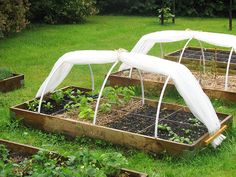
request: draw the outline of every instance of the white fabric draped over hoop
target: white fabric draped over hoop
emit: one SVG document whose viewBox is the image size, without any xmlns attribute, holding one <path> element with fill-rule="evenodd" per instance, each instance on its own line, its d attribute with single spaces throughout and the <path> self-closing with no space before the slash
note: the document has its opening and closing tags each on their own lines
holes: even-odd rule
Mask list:
<svg viewBox="0 0 236 177">
<path fill-rule="evenodd" d="M 223 47 L 233 48 L 234 51 L 236 51 L 236 36 L 228 34 L 217 33 L 207 32 L 196 31 L 186 30 L 168 30 L 164 31 L 160 31 L 147 34 L 141 37 L 141 38 L 136 44 L 130 52 L 147 54 L 156 43 L 165 43 L 174 42 L 191 39 L 195 39 L 210 44 Z M 119 69 L 120 71 L 122 70 L 129 69 L 130 67 L 124 64 L 122 64 Z"/>
<path fill-rule="evenodd" d="M 132 53 L 123 51 L 113 51 L 105 50 L 107 51 L 99 50 L 101 51 L 91 50 L 85 50 L 83 51 L 78 51 L 70 52 L 65 54 L 56 62 L 49 75 L 43 83 L 37 92 L 36 97 L 42 97 L 46 93 L 54 90 L 65 78 L 69 73 L 73 65 L 77 64 L 79 65 L 86 64 L 97 64 L 116 63 L 119 61 L 127 65 L 144 71 L 157 73 L 165 75 L 170 77 L 173 81 L 178 91 L 185 101 L 187 105 L 196 118 L 198 118 L 207 128 L 209 133 L 213 134 L 220 129 L 220 123 L 215 111 L 209 99 L 203 91 L 201 87 L 198 82 L 192 74 L 190 70 L 183 65 L 178 63 L 166 60 L 156 57 L 143 54 Z M 212 143 L 214 147 L 220 144 L 225 137 L 221 135 L 214 139 Z"/>
</svg>

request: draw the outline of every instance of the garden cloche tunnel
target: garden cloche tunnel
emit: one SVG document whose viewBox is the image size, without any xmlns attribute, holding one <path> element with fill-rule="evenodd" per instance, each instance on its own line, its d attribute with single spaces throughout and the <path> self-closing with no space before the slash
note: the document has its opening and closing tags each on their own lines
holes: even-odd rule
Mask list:
<svg viewBox="0 0 236 177">
<path fill-rule="evenodd" d="M 156 57 L 138 53 L 128 52 L 120 49 L 116 51 L 108 50 L 85 50 L 69 52 L 60 57 L 52 69 L 50 73 L 37 92 L 36 97 L 40 97 L 38 112 L 40 112 L 42 101 L 45 94 L 54 90 L 67 76 L 74 65 L 106 64 L 113 63 L 112 67 L 109 70 L 103 83 L 97 100 L 93 122 L 93 124 L 96 124 L 96 119 L 99 103 L 102 96 L 102 92 L 106 84 L 108 78 L 115 66 L 120 62 L 125 65 L 131 67 L 136 68 L 139 70 L 161 74 L 168 76 L 172 79 L 178 92 L 183 98 L 185 102 L 194 116 L 202 122 L 207 128 L 210 135 L 214 135 L 220 128 L 220 122 L 212 105 L 209 99 L 202 89 L 198 82 L 189 69 L 182 64 L 166 60 Z M 221 134 L 213 140 L 211 144 L 215 147 L 219 145 L 225 137 L 225 136 Z M 155 126 L 155 138 L 157 138 L 158 120 L 159 116 L 159 112 L 157 111 Z M 142 100 L 144 105 L 144 91 L 142 91 Z M 144 90 L 142 82 L 142 77 L 140 77 L 142 88 Z"/>
</svg>

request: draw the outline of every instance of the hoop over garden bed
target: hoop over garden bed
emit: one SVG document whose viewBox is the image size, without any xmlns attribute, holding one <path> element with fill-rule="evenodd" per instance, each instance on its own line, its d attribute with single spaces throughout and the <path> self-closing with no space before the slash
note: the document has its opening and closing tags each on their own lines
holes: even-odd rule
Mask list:
<svg viewBox="0 0 236 177">
<path fill-rule="evenodd" d="M 219 99 L 232 101 L 236 101 L 236 77 L 234 76 L 229 76 L 229 82 L 228 89 L 226 92 L 224 89 L 224 76 L 222 76 L 211 74 L 200 74 L 197 72 L 192 72 L 199 81 L 204 91 L 209 97 Z M 140 85 L 140 80 L 139 75 L 136 69 L 132 70 L 132 75 L 130 79 L 129 74 L 129 70 L 115 72 L 110 75 L 109 78 L 108 82 L 110 86 L 126 86 L 133 85 L 135 86 Z M 145 89 L 156 90 L 156 91 L 162 88 L 164 84 L 167 77 L 162 75 L 148 72 L 143 72 L 142 75 L 143 80 Z M 168 88 L 172 89 L 176 88 L 175 87 L 172 81 L 168 81 Z"/>
<path fill-rule="evenodd" d="M 4 161 L 3 163 L 14 163 L 14 166 L 12 166 L 12 171 L 8 171 L 10 177 L 10 174 L 14 173 L 14 175 L 18 174 L 22 174 L 19 176 L 28 176 L 27 172 L 29 172 L 33 167 L 33 163 L 37 163 L 37 159 L 40 164 L 40 160 L 45 160 L 44 162 L 45 164 L 47 160 L 51 162 L 47 164 L 49 165 L 52 164 L 51 169 L 51 171 L 53 167 L 53 163 L 57 163 L 55 165 L 59 167 L 60 167 L 61 163 L 63 167 L 65 167 L 65 164 L 70 165 L 68 166 L 72 165 L 72 163 L 68 164 L 66 163 L 62 164 L 62 163 L 67 161 L 69 159 L 56 153 L 47 151 L 45 150 L 23 144 L 16 143 L 11 141 L 0 139 L 0 147 L 1 153 L 5 153 L 0 155 L 1 158 L 3 155 Z M 118 170 L 119 174 L 118 176 L 129 177 L 145 177 L 149 176 L 147 174 L 127 169 L 122 168 L 121 170 Z M 41 166 L 38 164 L 36 172 L 40 172 L 39 166 Z M 22 167 L 18 164 L 22 164 L 24 168 L 19 168 Z M 10 152 L 1 152 L 6 150 L 6 149 Z M 32 163 L 27 163 L 28 160 L 32 161 L 30 162 Z M 11 166 L 9 164 L 8 169 L 9 170 Z M 37 156 L 33 157 L 32 156 L 36 155 L 37 153 Z M 72 171 L 76 169 L 70 169 Z M 86 154 L 88 158 L 88 154 L 86 153 Z M 75 166 L 79 165 L 81 164 L 75 164 L 77 165 Z M 111 177 L 117 177 L 115 176 L 111 175 L 113 176 Z M 6 169 L 5 174 L 7 171 Z M 56 176 L 58 175 L 53 174 Z"/>
<path fill-rule="evenodd" d="M 145 100 L 145 105 L 141 107 L 141 99 L 137 98 L 133 98 L 132 106 L 133 110 L 129 111 L 128 108 L 124 107 L 120 109 L 115 109 L 110 112 L 105 114 L 99 112 L 97 119 L 97 124 L 95 125 L 87 120 L 83 121 L 82 119 L 62 116 L 65 112 L 65 110 L 51 112 L 50 114 L 40 113 L 28 110 L 28 102 L 16 106 L 11 108 L 11 116 L 22 119 L 23 123 L 29 126 L 51 132 L 63 133 L 63 134 L 74 137 L 79 136 L 88 136 L 93 138 L 97 138 L 117 144 L 134 147 L 138 149 L 159 153 L 166 151 L 173 154 L 177 154 L 182 152 L 185 150 L 192 150 L 196 148 L 202 147 L 209 143 L 212 139 L 209 140 L 210 137 L 205 126 L 192 115 L 187 107 L 171 104 L 163 103 L 160 114 L 160 119 L 158 133 L 158 138 L 154 138 L 154 131 L 156 108 L 157 102 L 149 100 Z M 217 113 L 218 117 L 220 118 L 222 130 L 226 128 L 225 125 L 230 126 L 233 117 L 225 114 Z M 64 91 L 73 89 L 74 91 L 79 89 L 86 94 L 87 89 L 72 87 L 65 87 Z M 50 94 L 47 94 L 45 101 L 50 99 Z"/>
<path fill-rule="evenodd" d="M 216 113 L 208 97 L 205 95 L 197 81 L 186 67 L 180 64 L 155 57 L 139 54 L 129 53 L 123 50 L 113 51 L 93 51 L 76 51 L 67 53 L 60 58 L 55 64 L 51 72 L 39 89 L 36 95 L 37 99 L 11 108 L 12 115 L 16 117 L 21 117 L 26 124 L 48 131 L 53 131 L 63 133 L 67 135 L 74 136 L 84 135 L 105 140 L 110 141 L 116 144 L 129 145 L 141 149 L 158 153 L 165 151 L 175 154 L 185 150 L 203 146 L 206 139 L 206 144 L 211 143 L 212 147 L 217 147 L 226 138 L 222 133 L 227 126 L 223 125 L 232 122 L 232 116 Z M 149 72 L 163 74 L 172 79 L 178 91 L 185 101 L 189 109 L 171 104 L 161 104 L 162 100 L 158 103 L 149 100 L 145 100 L 143 83 L 141 78 L 142 99 L 132 98 L 134 92 L 128 88 L 105 88 L 107 80 L 112 71 L 119 62 L 122 62 L 129 66 L 137 68 Z M 72 91 L 65 90 L 49 94 L 63 81 L 70 71 L 74 64 L 88 64 L 90 69 L 92 84 L 92 89 L 94 85 L 92 70 L 90 64 L 103 64 L 106 63 L 113 63 L 103 83 L 98 96 L 95 96 L 85 90 L 72 89 Z M 61 107 L 71 110 L 75 108 L 79 110 L 78 114 L 80 118 L 92 118 L 92 122 L 77 120 L 72 116 L 67 117 L 68 114 L 57 112 L 52 115 L 44 114 L 47 113 L 52 114 L 55 108 Z M 153 109 L 157 105 L 157 111 L 156 116 L 146 114 Z M 185 123 L 176 121 L 183 118 L 181 117 L 186 116 Z M 119 91 L 123 96 L 118 96 Z M 146 111 L 142 106 L 147 106 Z M 43 108 L 50 110 L 45 112 Z M 114 110 L 110 112 L 110 108 L 114 108 Z M 163 114 L 171 114 L 162 117 Z M 132 107 L 125 107 L 130 104 Z M 141 114 L 139 108 L 143 111 Z M 193 125 L 188 123 L 192 121 Z M 103 90 L 105 94 L 102 96 Z M 55 105 L 51 105 L 54 101 Z M 203 123 L 206 127 L 204 129 Z M 150 121 L 144 121 L 145 119 Z"/>
<path fill-rule="evenodd" d="M 230 51 L 217 49 L 211 49 L 205 48 L 204 51 L 205 62 L 205 66 L 209 68 L 211 71 L 216 73 L 217 74 L 225 74 L 229 57 L 230 53 Z M 188 66 L 188 68 L 198 71 L 200 66 L 199 66 L 202 61 L 202 53 L 201 48 L 195 47 L 187 47 L 183 53 L 183 57 L 181 63 L 182 63 Z M 182 51 L 182 49 L 169 53 L 163 57 L 172 61 L 178 61 Z M 229 73 L 232 74 L 236 74 L 236 54 L 232 53 L 230 68 Z"/>
</svg>

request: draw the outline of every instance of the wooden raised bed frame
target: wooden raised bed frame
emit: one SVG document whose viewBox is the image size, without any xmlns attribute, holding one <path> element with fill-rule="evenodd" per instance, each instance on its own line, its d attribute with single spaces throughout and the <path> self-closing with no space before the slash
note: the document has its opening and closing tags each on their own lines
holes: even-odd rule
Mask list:
<svg viewBox="0 0 236 177">
<path fill-rule="evenodd" d="M 129 86 L 131 85 L 136 86 L 140 86 L 140 80 L 135 78 L 130 78 L 127 76 L 122 76 L 119 74 L 123 72 L 124 71 L 120 71 L 110 75 L 108 81 L 108 85 L 113 86 Z M 203 91 L 211 98 L 221 99 L 224 100 L 236 102 L 236 92 L 210 88 L 206 88 L 202 87 Z M 148 90 L 149 89 L 154 90 L 159 90 L 163 88 L 164 82 L 159 81 L 155 81 L 147 80 L 143 79 L 144 84 L 144 88 Z M 175 85 L 173 83 L 169 83 L 167 87 L 167 88 L 174 89 L 175 89 Z"/>
<path fill-rule="evenodd" d="M 206 145 L 208 143 L 204 142 L 210 138 L 209 133 L 206 133 L 196 141 L 192 144 L 187 144 L 179 143 L 167 140 L 143 135 L 120 130 L 106 127 L 104 126 L 94 125 L 91 123 L 69 119 L 61 118 L 53 115 L 49 115 L 41 113 L 34 112 L 26 110 L 26 106 L 27 102 L 11 107 L 10 110 L 11 117 L 14 118 L 21 119 L 25 125 L 35 128 L 50 132 L 62 133 L 63 134 L 71 137 L 82 136 L 86 136 L 100 139 L 124 146 L 128 146 L 147 151 L 156 153 L 160 153 L 164 151 L 173 154 L 178 154 L 186 150 L 192 150 Z M 169 109 L 176 110 L 182 108 L 184 111 L 189 112 L 189 108 L 182 106 L 173 104 L 163 103 L 162 107 Z M 230 125 L 232 122 L 232 116 L 220 113 L 217 114 L 226 117 L 221 123 L 222 127 L 225 125 Z M 155 101 L 146 99 L 145 103 L 156 107 L 157 102 Z M 63 89 L 71 88 L 72 87 L 67 87 Z M 79 88 L 79 89 L 83 91 L 83 88 Z"/>
<path fill-rule="evenodd" d="M 189 69 L 194 70 L 199 70 L 200 57 L 199 59 L 188 57 L 184 57 L 184 55 L 181 61 L 182 64 L 186 65 Z M 216 61 L 216 72 L 222 74 L 226 74 L 227 62 L 220 61 Z M 180 52 L 183 50 L 181 49 L 164 55 L 164 58 L 175 62 L 179 60 L 179 55 L 177 56 L 173 56 L 175 53 Z M 236 63 L 232 63 L 232 62 L 230 63 L 230 67 L 229 74 L 231 74 L 235 75 L 236 73 Z M 215 53 L 223 52 L 227 53 L 226 52 L 230 53 L 231 52 L 227 50 L 217 49 L 207 48 L 206 51 L 211 52 L 217 52 Z M 212 65 L 212 61 L 206 60 L 205 61 L 205 66 L 207 67 L 211 67 Z M 201 48 L 195 47 L 188 47 L 187 46 L 186 51 L 189 49 L 194 50 L 201 51 Z M 235 53 L 233 53 L 231 60 L 232 61 L 233 57 L 235 57 Z"/>
<path fill-rule="evenodd" d="M 13 74 L 13 76 L 2 80 L 0 80 L 0 92 L 6 92 L 11 91 L 15 89 L 21 88 L 24 84 L 24 75 L 22 74 Z"/>
<path fill-rule="evenodd" d="M 22 154 L 31 156 L 32 155 L 36 154 L 39 150 L 43 150 L 42 149 L 27 145 L 14 142 L 6 140 L 0 139 L 0 144 L 1 144 L 5 145 L 8 150 L 22 153 Z M 148 175 L 144 173 L 142 173 L 135 171 L 123 168 L 122 167 L 121 172 L 125 173 L 123 172 L 129 173 L 130 177 L 148 177 Z M 58 154 L 53 152 L 56 156 L 61 156 Z"/>
</svg>

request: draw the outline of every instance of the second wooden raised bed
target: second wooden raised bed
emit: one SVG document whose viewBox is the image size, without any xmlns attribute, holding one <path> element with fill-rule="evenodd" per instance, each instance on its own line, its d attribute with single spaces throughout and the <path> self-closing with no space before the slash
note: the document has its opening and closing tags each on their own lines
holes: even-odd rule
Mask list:
<svg viewBox="0 0 236 177">
<path fill-rule="evenodd" d="M 222 81 L 217 81 L 214 77 L 210 78 L 208 76 L 204 76 L 207 77 L 201 81 L 200 82 L 205 93 L 211 98 L 222 99 L 220 100 L 236 101 L 236 85 L 234 80 L 230 80 L 228 91 L 224 90 L 224 80 L 220 78 Z M 108 85 L 113 86 L 130 86 L 128 85 L 140 86 L 140 79 L 138 73 L 136 69 L 134 69 L 132 73 L 132 77 L 130 79 L 129 74 L 129 70 L 122 71 L 116 72 L 110 75 L 108 81 Z M 167 77 L 159 74 L 150 73 L 144 72 L 142 75 L 145 89 L 149 89 L 159 91 L 162 89 L 164 83 Z M 172 81 L 169 81 L 168 86 L 168 88 L 172 89 L 176 89 Z M 199 74 L 195 74 L 195 77 L 200 78 Z"/>
<path fill-rule="evenodd" d="M 27 145 L 14 142 L 6 140 L 0 139 L 0 145 L 5 145 L 6 147 L 10 152 L 13 156 L 17 156 L 17 159 L 23 159 L 26 157 L 29 157 L 35 154 L 41 150 L 44 150 L 39 148 Z M 138 172 L 136 171 L 123 168 L 122 167 L 120 174 L 126 174 L 123 176 L 128 177 L 147 177 L 148 175 L 144 173 Z M 66 160 L 66 157 L 60 155 L 54 152 L 50 152 L 48 151 L 50 154 L 59 159 L 63 159 Z M 22 155 L 22 158 L 21 157 Z"/>
<path fill-rule="evenodd" d="M 126 110 L 113 110 L 111 114 L 108 117 L 110 121 L 105 124 L 101 121 L 102 117 L 98 116 L 97 126 L 87 121 L 77 120 L 72 119 L 55 114 L 50 114 L 40 113 L 33 111 L 29 111 L 27 108 L 27 102 L 21 104 L 10 108 L 11 116 L 18 119 L 21 119 L 25 125 L 50 132 L 55 132 L 64 134 L 72 137 L 81 136 L 86 136 L 100 139 L 124 146 L 128 146 L 147 151 L 157 153 L 161 153 L 166 151 L 172 154 L 178 154 L 186 150 L 191 150 L 202 147 L 210 143 L 212 139 L 209 135 L 206 128 L 201 123 L 197 123 L 197 125 L 193 125 L 189 122 L 194 116 L 190 113 L 188 108 L 183 106 L 172 104 L 163 103 L 161 111 L 160 124 L 167 127 L 172 127 L 173 131 L 177 131 L 181 137 L 187 130 L 190 140 L 195 133 L 196 137 L 191 140 L 191 144 L 185 143 L 185 141 L 181 142 L 172 141 L 169 136 L 162 132 L 162 128 L 159 128 L 158 138 L 154 137 L 155 114 L 157 102 L 150 100 L 146 100 L 144 106 L 133 109 L 134 104 L 131 105 L 130 109 L 126 107 Z M 232 116 L 220 113 L 218 113 L 221 123 L 222 131 L 228 126 L 230 126 L 232 121 Z M 139 98 L 133 98 L 133 103 L 142 103 Z M 79 89 L 75 87 L 68 87 L 63 90 L 70 88 Z M 78 88 L 82 90 L 84 89 Z"/>
<path fill-rule="evenodd" d="M 22 74 L 13 74 L 13 76 L 2 80 L 0 80 L 0 92 L 6 92 L 11 91 L 15 89 L 21 88 L 24 84 L 24 75 Z"/>
<path fill-rule="evenodd" d="M 204 49 L 204 54 L 206 63 L 206 67 L 211 68 L 209 69 L 217 73 L 225 74 L 230 53 L 230 51 L 218 49 L 205 48 L 207 49 Z M 199 70 L 199 67 L 200 59 L 202 59 L 202 55 L 201 48 L 195 47 L 187 47 L 184 52 L 183 57 L 181 61 L 181 63 L 186 65 L 189 68 L 195 70 Z M 163 57 L 172 61 L 178 61 L 180 55 L 182 51 L 182 49 L 167 54 Z M 231 59 L 229 73 L 235 75 L 236 73 L 236 54 L 233 52 Z"/>
</svg>

